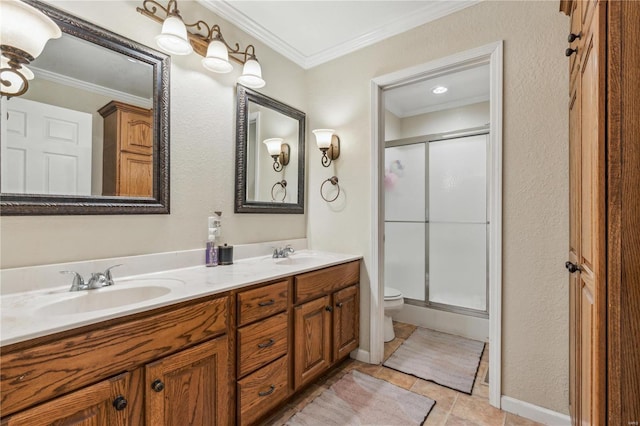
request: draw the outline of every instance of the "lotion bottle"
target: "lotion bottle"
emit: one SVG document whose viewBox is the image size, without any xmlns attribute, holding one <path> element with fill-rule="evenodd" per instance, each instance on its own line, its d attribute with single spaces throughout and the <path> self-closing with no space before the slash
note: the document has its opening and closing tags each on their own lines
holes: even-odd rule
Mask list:
<svg viewBox="0 0 640 426">
<path fill-rule="evenodd" d="M 220 234 L 220 227 L 221 223 L 220 218 L 221 213 L 216 211 L 213 215 L 208 217 L 208 236 L 206 246 L 206 267 L 218 266 L 218 249 L 215 243 L 217 238 Z"/>
</svg>

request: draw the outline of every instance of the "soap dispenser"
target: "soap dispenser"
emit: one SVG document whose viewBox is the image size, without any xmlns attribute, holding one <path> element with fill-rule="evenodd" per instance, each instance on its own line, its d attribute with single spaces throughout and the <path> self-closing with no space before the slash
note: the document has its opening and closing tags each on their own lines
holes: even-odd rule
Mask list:
<svg viewBox="0 0 640 426">
<path fill-rule="evenodd" d="M 220 236 L 221 218 L 220 220 L 221 212 L 215 212 L 210 216 L 208 218 L 208 236 L 206 246 L 206 266 L 208 267 L 217 266 L 219 262 L 218 261 L 218 249 L 216 246 L 216 238 Z"/>
</svg>

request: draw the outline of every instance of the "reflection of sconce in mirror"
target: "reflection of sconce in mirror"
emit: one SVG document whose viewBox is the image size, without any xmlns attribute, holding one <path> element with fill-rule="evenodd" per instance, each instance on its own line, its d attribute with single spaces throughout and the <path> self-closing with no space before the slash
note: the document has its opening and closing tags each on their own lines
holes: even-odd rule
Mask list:
<svg viewBox="0 0 640 426">
<path fill-rule="evenodd" d="M 233 67 L 229 61 L 231 59 L 243 65 L 242 75 L 238 79 L 238 83 L 254 89 L 264 87 L 266 83 L 262 78 L 262 70 L 255 54 L 255 49 L 253 45 L 249 45 L 242 51 L 238 43 L 232 43 L 234 47 L 227 43 L 222 34 L 220 28 L 216 23 L 212 26 L 201 20 L 191 24 L 185 24 L 178 9 L 177 0 L 169 0 L 166 7 L 154 0 L 144 0 L 142 8 L 138 7 L 136 11 L 162 24 L 162 31 L 156 38 L 156 42 L 161 49 L 173 55 L 188 55 L 194 50 L 203 57 L 202 62 L 203 67 L 213 72 L 220 73 L 227 73 L 232 71 Z"/>
<path fill-rule="evenodd" d="M 290 146 L 282 143 L 283 139 L 281 138 L 271 138 L 263 141 L 267 148 L 268 153 L 274 159 L 273 167 L 276 172 L 282 171 L 283 167 L 289 164 Z"/>
<path fill-rule="evenodd" d="M 334 134 L 334 129 L 317 129 L 312 131 L 316 137 L 317 146 L 322 152 L 322 158 L 321 162 L 324 167 L 328 167 L 332 161 L 338 158 L 340 154 L 340 140 L 338 136 Z"/>
<path fill-rule="evenodd" d="M 28 89 L 28 81 L 34 78 L 33 72 L 24 66 L 38 57 L 49 39 L 61 37 L 61 31 L 54 21 L 35 8 L 21 1 L 15 0 L 1 0 L 0 5 L 0 49 L 1 53 L 0 74 L 0 96 L 14 97 L 24 94 Z"/>
</svg>

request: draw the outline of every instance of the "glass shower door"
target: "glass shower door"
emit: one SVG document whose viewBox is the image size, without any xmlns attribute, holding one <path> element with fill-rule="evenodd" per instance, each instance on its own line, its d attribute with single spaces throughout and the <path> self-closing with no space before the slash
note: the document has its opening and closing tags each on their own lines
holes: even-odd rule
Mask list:
<svg viewBox="0 0 640 426">
<path fill-rule="evenodd" d="M 420 143 L 385 148 L 385 256 L 384 276 L 385 286 L 395 288 L 401 291 L 405 298 L 425 301 L 426 297 L 425 283 L 426 255 L 425 235 L 426 229 L 426 183 L 425 178 L 426 150 L 424 142 Z"/>
<path fill-rule="evenodd" d="M 483 312 L 487 311 L 487 159 L 487 134 L 429 142 L 429 204 L 429 232 L 428 255 L 429 259 L 428 296 L 429 303 L 465 308 Z"/>
</svg>

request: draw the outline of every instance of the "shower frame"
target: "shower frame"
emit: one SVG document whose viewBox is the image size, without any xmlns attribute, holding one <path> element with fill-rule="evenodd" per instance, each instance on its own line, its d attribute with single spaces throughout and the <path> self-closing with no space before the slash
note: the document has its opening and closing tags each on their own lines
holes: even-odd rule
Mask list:
<svg viewBox="0 0 640 426">
<path fill-rule="evenodd" d="M 485 310 L 480 310 L 453 305 L 429 301 L 429 281 L 424 276 L 425 296 L 425 300 L 416 299 L 405 297 L 405 303 L 418 306 L 459 314 L 472 316 L 480 318 L 489 318 L 489 305 L 490 301 L 489 292 L 489 231 L 490 221 L 486 220 L 486 259 L 485 278 L 486 306 Z M 490 125 L 478 126 L 453 131 L 385 141 L 385 148 L 421 144 L 428 144 L 432 142 L 439 142 L 472 136 L 489 135 L 490 131 Z M 428 260 L 428 243 L 429 245 L 428 231 L 429 227 L 425 226 L 425 250 Z M 486 188 L 487 211 L 486 217 L 489 218 L 489 186 L 487 183 Z M 425 188 L 428 188 L 429 180 L 428 170 L 425 174 Z M 429 150 L 425 148 L 425 167 L 428 163 Z M 486 160 L 486 170 L 489 171 L 490 163 L 490 158 L 488 154 Z M 431 221 L 428 218 L 424 223 L 428 225 Z M 428 208 L 428 202 L 425 202 L 425 208 Z M 388 221 L 384 220 L 384 222 L 399 222 L 397 221 Z"/>
</svg>

